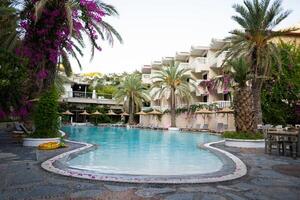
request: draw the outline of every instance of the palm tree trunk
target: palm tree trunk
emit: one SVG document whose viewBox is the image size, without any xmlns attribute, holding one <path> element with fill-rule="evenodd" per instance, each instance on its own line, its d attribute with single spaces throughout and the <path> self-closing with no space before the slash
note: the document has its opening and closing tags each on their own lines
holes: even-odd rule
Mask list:
<svg viewBox="0 0 300 200">
<path fill-rule="evenodd" d="M 133 101 L 132 96 L 130 96 L 129 101 L 129 123 L 130 125 L 133 124 L 133 120 L 134 116 L 133 108 L 134 106 L 133 105 Z"/>
<path fill-rule="evenodd" d="M 48 66 L 47 73 L 48 71 L 48 76 L 44 79 L 42 89 L 43 91 L 48 89 L 53 86 L 55 79 L 57 71 L 56 69 L 56 65 L 52 63 L 49 60 L 48 62 Z"/>
<path fill-rule="evenodd" d="M 258 123 L 259 124 L 262 124 L 262 115 L 261 100 L 261 96 L 262 82 L 264 82 L 260 79 L 257 79 L 253 81 L 252 86 L 253 103 L 254 103 L 253 109 L 254 113 L 254 128 L 256 131 Z"/>
<path fill-rule="evenodd" d="M 234 92 L 234 97 L 233 102 L 235 114 L 234 112 L 236 132 L 237 131 L 242 132 L 254 132 L 253 121 L 254 121 L 253 108 L 253 99 L 252 92 L 251 88 L 246 86 L 241 88 L 236 88 Z"/>
<path fill-rule="evenodd" d="M 171 127 L 176 127 L 176 104 L 175 100 L 176 102 L 175 95 L 175 88 L 172 88 L 171 91 Z"/>
<path fill-rule="evenodd" d="M 262 124 L 262 117 L 261 98 L 261 90 L 263 81 L 261 78 L 257 78 L 257 76 L 263 75 L 257 64 L 258 50 L 257 46 L 253 51 L 251 56 L 252 64 L 252 72 L 254 75 L 255 76 L 253 80 L 252 81 L 252 87 L 253 105 L 253 111 L 254 115 L 253 122 L 254 131 L 257 131 L 257 126 L 258 124 Z"/>
</svg>

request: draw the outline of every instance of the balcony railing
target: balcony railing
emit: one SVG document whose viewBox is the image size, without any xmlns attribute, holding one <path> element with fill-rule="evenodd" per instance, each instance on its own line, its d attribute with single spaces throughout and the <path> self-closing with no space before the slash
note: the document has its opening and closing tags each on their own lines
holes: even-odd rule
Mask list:
<svg viewBox="0 0 300 200">
<path fill-rule="evenodd" d="M 63 98 L 79 98 L 96 99 L 113 99 L 113 96 L 111 94 L 97 93 L 89 92 L 73 91 L 66 91 L 64 95 L 63 94 Z"/>
<path fill-rule="evenodd" d="M 190 67 L 194 72 L 199 73 L 204 71 L 208 71 L 209 70 L 208 67 L 208 59 L 205 57 L 197 57 L 197 59 L 196 57 L 192 63 L 191 63 Z"/>
<path fill-rule="evenodd" d="M 213 102 L 196 102 L 192 104 L 197 105 L 203 105 L 207 106 L 211 105 L 216 104 L 217 108 L 223 109 L 221 108 L 231 107 L 231 101 L 215 101 Z M 147 110 L 152 108 L 153 109 L 157 110 L 164 111 L 170 108 L 168 107 L 170 106 L 160 106 L 154 105 L 156 106 L 143 107 L 142 110 Z M 180 104 L 176 105 L 176 108 L 182 108 L 187 106 L 187 104 Z"/>
</svg>

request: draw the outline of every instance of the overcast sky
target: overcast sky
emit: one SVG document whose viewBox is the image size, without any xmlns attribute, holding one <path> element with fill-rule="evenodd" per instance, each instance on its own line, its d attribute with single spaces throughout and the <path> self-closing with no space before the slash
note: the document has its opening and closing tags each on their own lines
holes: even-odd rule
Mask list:
<svg viewBox="0 0 300 200">
<path fill-rule="evenodd" d="M 85 55 L 81 60 L 83 68 L 80 72 L 76 62 L 72 61 L 73 69 L 75 73 L 84 72 L 120 73 L 124 71 L 130 72 L 140 68 L 144 65 L 150 64 L 152 61 L 159 60 L 163 57 L 168 56 L 174 56 L 176 51 L 189 51 L 191 45 L 209 45 L 212 38 L 223 38 L 228 35 L 228 31 L 238 27 L 230 17 L 235 14 L 231 6 L 235 3 L 242 3 L 242 0 L 146 0 L 105 0 L 105 2 L 114 5 L 120 13 L 120 17 L 113 19 L 107 19 L 119 32 L 122 36 L 124 40 L 123 44 L 116 43 L 113 48 L 102 42 L 102 52 L 96 52 L 94 58 L 90 63 L 90 48 L 84 50 Z M 290 26 L 300 22 L 300 0 L 283 0 L 283 8 L 293 10 L 291 15 L 281 24 L 279 28 Z"/>
</svg>

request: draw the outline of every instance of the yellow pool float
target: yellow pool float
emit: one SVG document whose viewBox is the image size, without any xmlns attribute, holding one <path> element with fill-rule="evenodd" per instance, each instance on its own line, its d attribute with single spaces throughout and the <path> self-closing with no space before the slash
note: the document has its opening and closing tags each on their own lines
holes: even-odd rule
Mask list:
<svg viewBox="0 0 300 200">
<path fill-rule="evenodd" d="M 60 144 L 57 142 L 49 142 L 41 144 L 38 146 L 38 149 L 43 150 L 51 150 L 56 149 L 60 147 Z"/>
</svg>

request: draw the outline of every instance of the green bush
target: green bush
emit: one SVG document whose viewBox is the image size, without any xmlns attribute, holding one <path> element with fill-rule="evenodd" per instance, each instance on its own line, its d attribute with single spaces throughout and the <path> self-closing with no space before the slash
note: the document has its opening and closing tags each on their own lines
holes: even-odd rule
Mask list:
<svg viewBox="0 0 300 200">
<path fill-rule="evenodd" d="M 229 132 L 224 132 L 223 136 L 224 138 L 237 139 L 263 139 L 264 137 L 262 133 L 255 133 L 239 132 L 235 132 L 227 131 Z"/>
<path fill-rule="evenodd" d="M 53 87 L 48 91 L 44 92 L 40 98 L 36 109 L 34 113 L 34 123 L 36 128 L 35 132 L 31 135 L 32 137 L 45 138 L 58 137 L 59 124 L 58 101 L 59 95 L 55 87 Z"/>
</svg>

